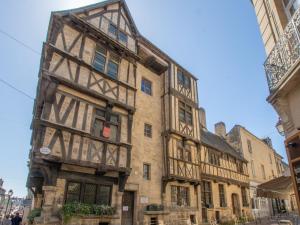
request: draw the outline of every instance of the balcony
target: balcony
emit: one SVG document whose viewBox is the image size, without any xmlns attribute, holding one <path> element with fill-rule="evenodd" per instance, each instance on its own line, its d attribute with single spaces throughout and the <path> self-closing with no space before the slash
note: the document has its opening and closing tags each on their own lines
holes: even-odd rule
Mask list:
<svg viewBox="0 0 300 225">
<path fill-rule="evenodd" d="M 295 13 L 287 25 L 283 33 L 273 48 L 264 64 L 266 74 L 269 88 L 270 92 L 272 93 L 277 90 L 281 83 L 287 79 L 291 73 L 293 67 L 298 64 L 300 56 L 300 31 L 299 33 L 300 25 L 300 7 Z"/>
<path fill-rule="evenodd" d="M 223 179 L 224 181 L 227 180 L 230 182 L 247 183 L 249 182 L 249 176 L 245 174 L 242 174 L 232 170 L 218 166 L 203 162 L 201 164 L 201 174 L 202 178 L 216 178 L 216 180 Z"/>
</svg>

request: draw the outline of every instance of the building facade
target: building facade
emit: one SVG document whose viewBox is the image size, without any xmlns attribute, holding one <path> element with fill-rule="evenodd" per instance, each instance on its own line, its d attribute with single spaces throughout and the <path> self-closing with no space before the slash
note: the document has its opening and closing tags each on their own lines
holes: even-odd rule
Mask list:
<svg viewBox="0 0 300 225">
<path fill-rule="evenodd" d="M 299 188 L 300 184 L 297 180 L 300 169 L 299 153 L 300 147 L 300 82 L 299 55 L 300 37 L 299 28 L 300 24 L 299 19 L 300 12 L 299 8 L 300 4 L 300 0 L 251 0 L 254 7 L 262 37 L 266 52 L 267 58 L 264 64 L 270 93 L 267 100 L 275 109 L 279 116 L 279 120 L 276 126 L 281 134 L 286 136 L 285 142 L 289 163 L 291 170 L 298 207 L 299 209 Z"/>
<path fill-rule="evenodd" d="M 82 216 L 74 218 L 70 223 L 75 224 L 109 224 L 113 225 L 164 224 L 200 224 L 202 220 L 200 151 L 201 145 L 197 84 L 196 78 L 140 34 L 136 27 L 125 2 L 121 0 L 110 0 L 82 8 L 52 13 L 46 41 L 43 46 L 38 85 L 33 114 L 30 160 L 30 168 L 27 185 L 34 194 L 33 208 L 42 208 L 41 217 L 36 219 L 36 224 L 60 224 L 62 220 L 59 215 L 62 207 L 75 201 L 87 204 L 109 205 L 117 211 L 114 215 L 101 217 Z"/>
<path fill-rule="evenodd" d="M 285 170 L 283 166 L 282 156 L 281 156 L 273 149 L 271 140 L 270 138 L 260 139 L 245 128 L 239 125 L 235 125 L 226 135 L 226 139 L 239 151 L 248 162 L 248 169 L 250 184 L 250 191 L 251 205 L 253 216 L 257 218 L 260 217 L 267 217 L 273 215 L 278 211 L 277 207 L 275 203 L 273 203 L 276 199 L 257 197 L 257 189 L 258 185 L 282 176 L 284 175 Z M 290 211 L 290 198 L 286 199 L 279 199 L 285 201 L 285 207 Z M 215 126 L 224 126 L 225 131 L 225 124 L 221 122 Z"/>
</svg>

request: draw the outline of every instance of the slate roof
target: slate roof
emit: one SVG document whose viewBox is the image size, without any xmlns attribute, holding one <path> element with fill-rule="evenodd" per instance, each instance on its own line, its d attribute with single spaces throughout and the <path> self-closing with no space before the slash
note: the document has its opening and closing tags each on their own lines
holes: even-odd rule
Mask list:
<svg viewBox="0 0 300 225">
<path fill-rule="evenodd" d="M 203 144 L 213 148 L 221 152 L 227 153 L 228 154 L 245 162 L 247 162 L 247 160 L 243 157 L 229 144 L 227 142 L 225 139 L 213 133 L 206 130 L 203 130 L 199 133 L 201 133 L 201 141 Z"/>
</svg>

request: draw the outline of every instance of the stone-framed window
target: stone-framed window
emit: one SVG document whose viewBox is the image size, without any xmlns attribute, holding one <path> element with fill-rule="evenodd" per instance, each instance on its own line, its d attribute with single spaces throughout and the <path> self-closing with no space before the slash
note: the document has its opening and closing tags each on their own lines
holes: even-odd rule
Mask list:
<svg viewBox="0 0 300 225">
<path fill-rule="evenodd" d="M 144 136 L 151 138 L 152 138 L 152 125 L 145 123 L 144 126 Z"/>
<path fill-rule="evenodd" d="M 242 199 L 242 203 L 244 207 L 248 207 L 249 205 L 247 194 L 247 191 L 245 187 L 241 187 L 241 193 Z"/>
<path fill-rule="evenodd" d="M 93 63 L 93 67 L 98 71 L 106 74 L 110 77 L 116 79 L 118 78 L 118 70 L 120 61 L 120 57 L 115 53 L 111 51 L 109 51 L 104 47 L 101 45 L 97 45 L 95 52 Z"/>
<path fill-rule="evenodd" d="M 190 205 L 189 192 L 189 187 L 179 186 L 172 185 L 171 188 L 171 204 L 174 206 L 188 206 Z"/>
<path fill-rule="evenodd" d="M 108 139 L 115 142 L 119 140 L 120 118 L 117 114 L 113 114 L 108 110 L 100 109 L 96 109 L 95 112 L 92 133 L 95 137 L 104 138 Z"/>
<path fill-rule="evenodd" d="M 143 166 L 143 178 L 146 180 L 150 180 L 151 178 L 151 165 L 147 163 L 144 163 Z"/>
<path fill-rule="evenodd" d="M 192 107 L 188 105 L 181 101 L 179 101 L 179 119 L 180 121 L 185 123 L 189 125 L 193 125 L 192 112 Z"/>
<path fill-rule="evenodd" d="M 250 140 L 247 140 L 247 145 L 249 153 L 252 153 L 252 145 Z"/>
<path fill-rule="evenodd" d="M 183 86 L 183 87 L 187 89 L 191 89 L 191 84 L 190 77 L 184 74 L 182 70 L 178 69 L 177 72 L 177 83 Z"/>
<path fill-rule="evenodd" d="M 143 78 L 142 77 L 141 84 L 141 90 L 145 93 L 151 96 L 152 94 L 152 82 L 147 79 Z"/>
<path fill-rule="evenodd" d="M 90 204 L 106 205 L 110 205 L 111 203 L 111 196 L 112 186 L 108 185 L 97 184 L 80 182 L 72 181 L 68 181 L 66 185 L 66 193 L 65 202 L 80 202 Z"/>
<path fill-rule="evenodd" d="M 226 207 L 226 200 L 225 189 L 224 184 L 219 184 L 218 187 L 219 191 L 219 195 L 220 207 Z"/>
<path fill-rule="evenodd" d="M 204 207 L 211 208 L 213 207 L 212 190 L 211 182 L 207 181 L 202 181 L 201 190 L 202 204 L 203 202 Z"/>
</svg>

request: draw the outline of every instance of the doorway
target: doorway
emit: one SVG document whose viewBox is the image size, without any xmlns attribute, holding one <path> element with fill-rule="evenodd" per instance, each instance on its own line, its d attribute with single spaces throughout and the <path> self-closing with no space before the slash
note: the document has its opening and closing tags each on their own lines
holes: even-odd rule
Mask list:
<svg viewBox="0 0 300 225">
<path fill-rule="evenodd" d="M 134 206 L 134 192 L 126 191 L 125 191 L 123 195 L 122 202 L 122 213 L 121 224 L 124 225 L 133 225 Z"/>
<path fill-rule="evenodd" d="M 240 207 L 239 198 L 238 194 L 234 194 L 236 193 L 232 194 L 232 204 L 233 214 L 237 217 L 239 218 L 241 216 L 241 212 Z"/>
</svg>

